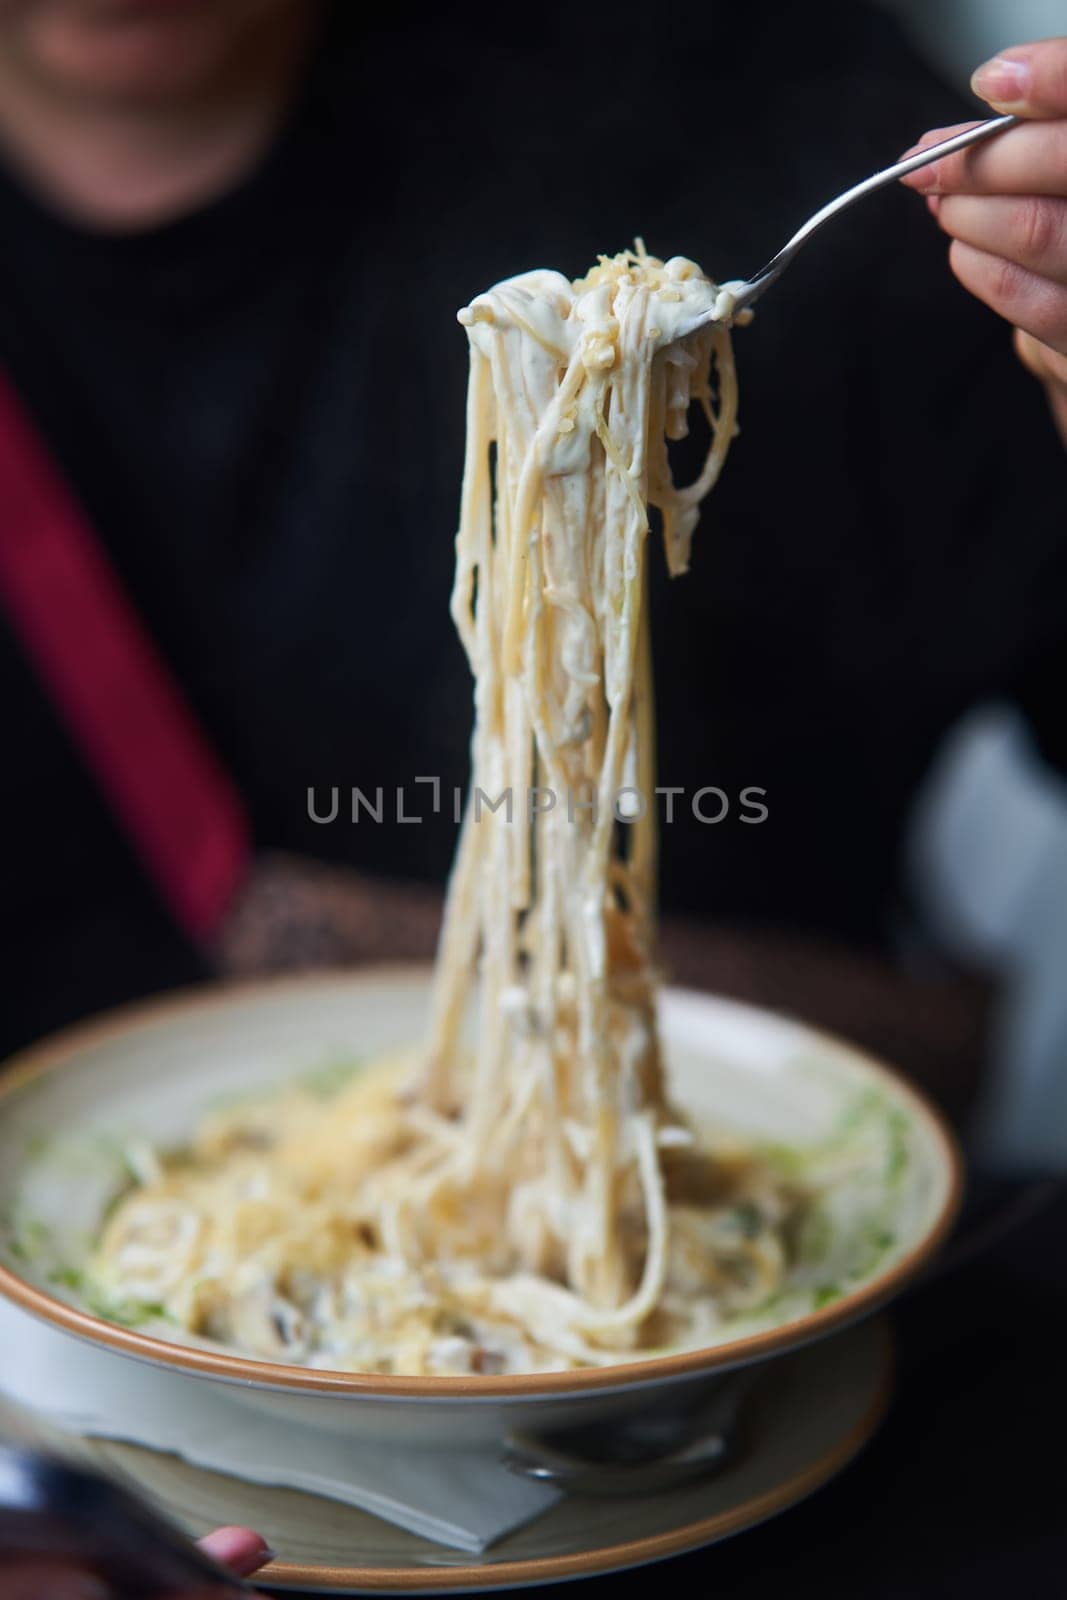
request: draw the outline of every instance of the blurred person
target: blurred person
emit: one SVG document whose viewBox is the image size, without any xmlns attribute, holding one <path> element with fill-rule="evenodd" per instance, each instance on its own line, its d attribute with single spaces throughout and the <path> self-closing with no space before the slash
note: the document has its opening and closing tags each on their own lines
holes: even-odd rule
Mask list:
<svg viewBox="0 0 1067 1600">
<path fill-rule="evenodd" d="M 626 5 L 542 9 L 534 32 L 522 14 L 473 4 L 453 16 L 417 6 L 396 22 L 300 0 L 0 0 L 0 449 L 32 488 L 2 494 L 0 685 L 6 742 L 1 804 L 7 946 L 0 1047 L 10 1048 L 89 1010 L 214 971 L 220 947 L 244 965 L 358 953 L 391 934 L 429 947 L 435 902 L 456 838 L 449 804 L 434 812 L 415 778 L 435 776 L 446 796 L 464 783 L 471 688 L 446 609 L 462 450 L 465 345 L 453 313 L 484 285 L 540 262 L 577 272 L 640 232 L 656 254 L 691 254 L 718 278 L 753 270 L 819 202 L 892 157 L 914 131 L 966 110 L 924 70 L 889 20 L 854 4 L 674 10 L 669 27 Z M 958 275 L 1021 329 L 1024 373 L 998 320 L 950 281 L 930 220 L 906 193 L 873 199 L 802 256 L 737 339 L 744 430 L 698 534 L 691 577 L 671 589 L 652 558 L 661 781 L 690 796 L 712 784 L 728 798 L 727 816 L 708 826 L 683 803 L 661 836 L 666 909 L 887 951 L 907 913 L 899 861 L 911 803 L 944 733 L 975 702 L 999 693 L 1018 704 L 1053 765 L 1067 758 L 1057 697 L 1065 643 L 1064 462 L 1041 384 L 1063 424 L 1062 161 L 1064 115 L 1049 68 L 1027 126 L 955 170 L 988 177 L 994 192 L 941 199 Z M 352 822 L 348 796 L 405 791 L 419 824 Z M 1042 229 L 1021 236 L 1006 218 L 1040 192 Z M 766 791 L 767 820 L 747 826 L 737 799 L 747 785 Z M 33 502 L 46 534 L 18 545 L 21 509 Z M 289 864 L 256 896 L 257 862 L 281 853 Z M 80 531 L 49 558 L 55 517 Z"/>
</svg>

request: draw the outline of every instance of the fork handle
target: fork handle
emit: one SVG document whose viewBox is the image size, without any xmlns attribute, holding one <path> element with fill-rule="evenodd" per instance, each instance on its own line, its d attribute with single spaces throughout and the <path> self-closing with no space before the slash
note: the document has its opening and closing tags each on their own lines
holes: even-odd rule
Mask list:
<svg viewBox="0 0 1067 1600">
<path fill-rule="evenodd" d="M 809 218 L 778 254 L 747 282 L 730 286 L 734 308 L 738 309 L 752 304 L 781 274 L 805 243 L 830 219 L 868 194 L 897 181 L 902 177 L 959 150 L 983 141 L 1015 124 L 1019 119 L 1012 114 L 990 119 L 912 155 L 868 177 L 836 197 Z"/>
</svg>

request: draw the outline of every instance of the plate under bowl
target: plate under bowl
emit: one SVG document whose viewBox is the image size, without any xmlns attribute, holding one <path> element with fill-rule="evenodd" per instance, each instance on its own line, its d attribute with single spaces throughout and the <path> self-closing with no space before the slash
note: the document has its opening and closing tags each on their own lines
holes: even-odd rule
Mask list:
<svg viewBox="0 0 1067 1600">
<path fill-rule="evenodd" d="M 475 1557 L 420 1538 L 355 1508 L 292 1490 L 250 1484 L 135 1445 L 73 1436 L 30 1419 L 31 1437 L 124 1476 L 195 1537 L 222 1522 L 255 1526 L 279 1554 L 260 1580 L 265 1589 L 336 1596 L 363 1594 L 455 1594 L 543 1584 L 619 1571 L 693 1550 L 753 1527 L 804 1499 L 846 1466 L 873 1434 L 886 1408 L 891 1388 L 891 1346 L 884 1321 L 873 1319 L 781 1359 L 767 1372 L 746 1415 L 743 1445 L 735 1459 L 715 1475 L 665 1493 L 610 1499 L 571 1496 Z M 0 1400 L 0 1427 L 12 1421 Z"/>
</svg>

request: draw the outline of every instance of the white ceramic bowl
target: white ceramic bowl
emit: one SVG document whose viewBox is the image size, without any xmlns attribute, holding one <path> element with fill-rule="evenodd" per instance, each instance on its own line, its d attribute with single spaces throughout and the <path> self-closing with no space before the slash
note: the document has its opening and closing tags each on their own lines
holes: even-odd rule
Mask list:
<svg viewBox="0 0 1067 1600">
<path fill-rule="evenodd" d="M 429 979 L 425 968 L 392 967 L 243 986 L 220 986 L 132 1007 L 66 1032 L 22 1054 L 0 1075 L 0 1293 L 60 1329 L 198 1384 L 225 1383 L 233 1396 L 279 1417 L 369 1440 L 493 1448 L 509 1438 L 618 1417 L 650 1404 L 650 1390 L 669 1385 L 672 1407 L 702 1395 L 724 1372 L 773 1358 L 859 1318 L 890 1298 L 927 1262 L 953 1223 L 962 1175 L 955 1145 L 935 1111 L 897 1075 L 843 1043 L 784 1018 L 733 1002 L 681 990 L 665 992 L 660 1013 L 672 1092 L 684 1108 L 755 1141 L 802 1148 L 837 1139 L 854 1174 L 840 1186 L 832 1238 L 791 1289 L 760 1315 L 730 1326 L 719 1344 L 607 1368 L 520 1376 L 418 1378 L 324 1372 L 243 1358 L 204 1341 L 175 1344 L 166 1324 L 119 1328 L 93 1314 L 70 1286 L 120 1178 L 122 1147 L 140 1135 L 165 1147 L 182 1143 L 210 1102 L 288 1081 L 341 1056 L 370 1057 L 418 1041 L 426 1012 Z"/>
</svg>

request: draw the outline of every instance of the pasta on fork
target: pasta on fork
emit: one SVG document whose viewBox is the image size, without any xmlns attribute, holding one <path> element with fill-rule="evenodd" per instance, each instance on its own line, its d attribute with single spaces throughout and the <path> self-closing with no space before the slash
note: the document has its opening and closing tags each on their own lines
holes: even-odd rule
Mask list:
<svg viewBox="0 0 1067 1600">
<path fill-rule="evenodd" d="M 108 1294 L 158 1301 L 189 1330 L 280 1359 L 358 1370 L 410 1372 L 521 1371 L 622 1361 L 642 1351 L 707 1343 L 730 1315 L 768 1298 L 781 1278 L 797 1193 L 763 1158 L 708 1143 L 667 1096 L 656 1023 L 654 737 L 646 562 L 652 519 L 658 517 L 669 572 L 684 573 L 701 503 L 717 480 L 736 430 L 737 394 L 726 297 L 690 260 L 658 261 L 639 249 L 601 261 L 578 283 L 542 270 L 502 282 L 459 314 L 471 344 L 466 455 L 452 612 L 476 682 L 471 791 L 447 898 L 427 1043 L 417 1059 L 363 1074 L 326 1107 L 300 1092 L 209 1120 L 191 1149 L 137 1185 L 111 1217 L 96 1268 Z M 668 444 L 685 436 L 694 403 L 707 421 L 708 452 L 695 482 L 675 485 Z"/>
</svg>

